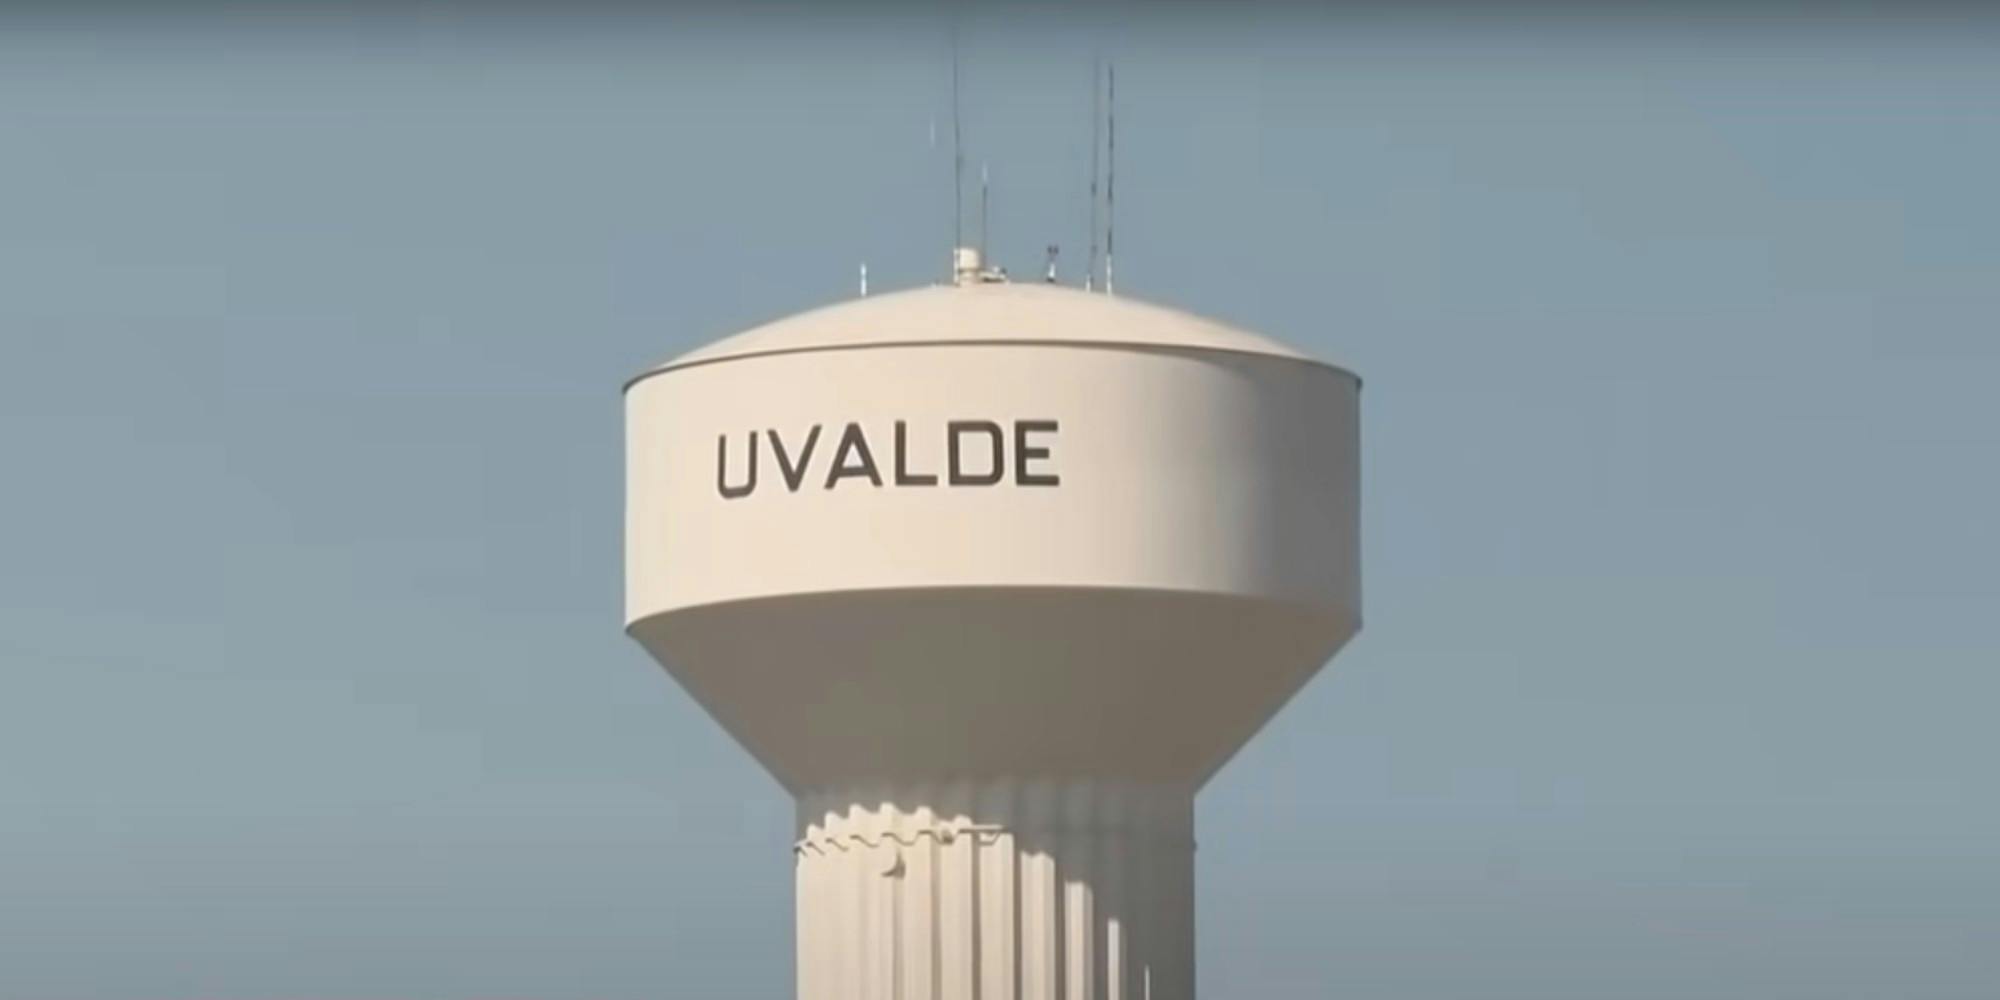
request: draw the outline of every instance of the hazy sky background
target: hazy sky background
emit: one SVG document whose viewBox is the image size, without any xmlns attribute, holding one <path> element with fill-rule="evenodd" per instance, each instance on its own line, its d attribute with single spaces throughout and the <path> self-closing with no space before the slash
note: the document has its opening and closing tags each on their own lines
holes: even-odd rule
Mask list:
<svg viewBox="0 0 2000 1000">
<path fill-rule="evenodd" d="M 1529 15 L 1065 12 L 984 7 L 963 29 L 967 159 L 993 167 L 995 254 L 1020 275 L 1057 241 L 1073 275 L 1085 249 L 1089 52 L 1099 45 L 1119 66 L 1119 288 L 1279 335 L 1364 374 L 1367 631 L 1201 795 L 1199 962 L 1203 998 L 1991 1000 L 2000 987 L 2000 20 L 1952 7 L 1810 25 L 1768 13 L 1584 17 L 1561 7 Z M 759 321 L 849 294 L 864 259 L 879 290 L 936 279 L 950 235 L 945 19 L 915 6 L 758 15 L 292 13 L 0 11 L 0 997 L 24 1000 L 479 1000 L 790 996 L 790 802 L 620 631 L 621 380 L 648 363 Z"/>
</svg>

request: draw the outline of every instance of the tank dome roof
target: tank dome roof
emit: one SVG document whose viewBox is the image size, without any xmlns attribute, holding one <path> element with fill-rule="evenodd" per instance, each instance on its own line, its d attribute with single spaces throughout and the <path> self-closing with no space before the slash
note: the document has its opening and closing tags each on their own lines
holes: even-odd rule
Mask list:
<svg viewBox="0 0 2000 1000">
<path fill-rule="evenodd" d="M 1251 354 L 1330 366 L 1277 340 L 1174 309 L 1129 299 L 1040 282 L 933 286 L 854 299 L 782 318 L 706 345 L 648 369 L 631 381 L 676 369 L 750 356 L 897 345 L 980 343 L 1108 345 Z"/>
</svg>

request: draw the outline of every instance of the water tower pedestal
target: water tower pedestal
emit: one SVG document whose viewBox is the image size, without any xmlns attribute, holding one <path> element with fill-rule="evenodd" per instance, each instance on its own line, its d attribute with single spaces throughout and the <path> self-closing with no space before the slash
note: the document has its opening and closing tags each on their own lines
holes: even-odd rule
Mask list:
<svg viewBox="0 0 2000 1000">
<path fill-rule="evenodd" d="M 796 797 L 797 965 L 801 1000 L 1183 1000 L 1193 996 L 1193 795 L 1358 629 L 1358 380 L 1273 341 L 1171 310 L 1048 285 L 979 284 L 877 296 L 783 320 L 667 363 L 628 386 L 627 631 Z"/>
<path fill-rule="evenodd" d="M 1000 780 L 806 794 L 801 798 L 797 855 L 799 996 L 803 998 L 868 997 L 1069 997 L 1130 998 L 1190 996 L 1193 970 L 1193 790 L 1183 786 L 1085 780 Z"/>
</svg>

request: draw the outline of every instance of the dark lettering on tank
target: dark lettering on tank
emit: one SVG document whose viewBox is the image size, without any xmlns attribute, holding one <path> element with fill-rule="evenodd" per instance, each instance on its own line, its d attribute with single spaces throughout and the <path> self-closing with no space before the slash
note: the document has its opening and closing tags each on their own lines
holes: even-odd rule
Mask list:
<svg viewBox="0 0 2000 1000">
<path fill-rule="evenodd" d="M 899 420 L 894 424 L 895 480 L 896 486 L 935 486 L 938 482 L 937 474 L 914 473 L 908 470 L 908 452 L 907 421 Z"/>
<path fill-rule="evenodd" d="M 790 492 L 798 492 L 805 478 L 805 474 L 821 432 L 821 425 L 816 424 L 811 427 L 801 448 L 797 465 L 792 465 L 778 432 L 774 429 L 766 430 L 782 476 Z"/>
<path fill-rule="evenodd" d="M 892 443 L 886 487 L 993 487 L 1011 480 L 1015 486 L 1042 488 L 1059 486 L 1062 480 L 1054 465 L 1059 423 L 1056 419 L 1020 419 L 1016 420 L 958 419 L 927 425 L 904 420 L 888 421 Z M 743 452 L 732 465 L 730 434 L 717 435 L 716 488 L 722 498 L 732 500 L 752 496 L 759 486 L 764 450 L 774 457 L 778 476 L 789 493 L 799 493 L 822 461 L 824 490 L 861 480 L 876 488 L 885 488 L 885 470 L 878 464 L 867 426 L 859 421 L 845 422 L 829 458 L 818 446 L 826 425 L 818 422 L 790 435 L 776 426 L 744 433 Z M 922 449 L 935 461 L 942 452 L 943 468 L 924 469 L 912 456 L 925 439 L 932 443 Z M 769 448 L 760 450 L 760 438 Z"/>
<path fill-rule="evenodd" d="M 731 486 L 728 482 L 727 435 L 718 435 L 717 460 L 717 489 L 725 499 L 737 499 L 748 495 L 755 490 L 757 479 L 757 437 L 753 431 L 748 437 L 748 452 L 745 477 L 741 485 Z"/>
<path fill-rule="evenodd" d="M 872 484 L 879 487 L 882 481 L 875 464 L 864 433 L 858 423 L 849 422 L 844 430 L 826 480 L 826 488 L 830 490 L 843 478 L 866 476 Z M 850 461 L 850 456 L 858 456 L 858 462 Z"/>
<path fill-rule="evenodd" d="M 954 486 L 991 486 L 1000 482 L 1005 473 L 1004 434 L 998 423 L 982 420 L 950 421 L 947 426 L 949 483 Z M 989 451 L 990 469 L 976 474 L 965 470 L 961 442 L 963 435 L 974 432 L 984 434 L 990 440 Z"/>
<path fill-rule="evenodd" d="M 1014 423 L 1015 485 L 1026 486 L 1051 487 L 1060 485 L 1059 476 L 1054 473 L 1030 472 L 1029 463 L 1048 459 L 1051 455 L 1050 447 L 1031 444 L 1028 437 L 1032 433 L 1055 434 L 1058 430 L 1058 421 L 1052 420 L 1021 420 Z"/>
</svg>

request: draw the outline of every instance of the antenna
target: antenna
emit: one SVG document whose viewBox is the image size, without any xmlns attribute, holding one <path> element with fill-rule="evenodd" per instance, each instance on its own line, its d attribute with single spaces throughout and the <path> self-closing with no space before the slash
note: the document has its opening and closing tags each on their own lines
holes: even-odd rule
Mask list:
<svg viewBox="0 0 2000 1000">
<path fill-rule="evenodd" d="M 1091 56 L 1090 61 L 1090 259 L 1084 268 L 1084 292 L 1091 292 L 1098 283 L 1098 234 L 1102 220 L 1098 217 L 1098 176 L 1103 173 L 1098 162 L 1098 150 L 1104 149 L 1104 137 L 1100 133 L 1104 127 L 1104 56 Z"/>
<path fill-rule="evenodd" d="M 1055 244 L 1049 244 L 1046 249 L 1046 266 L 1044 279 L 1046 283 L 1053 284 L 1057 282 L 1057 259 L 1060 247 Z"/>
<path fill-rule="evenodd" d="M 1105 196 L 1105 233 L 1104 286 L 1106 294 L 1112 294 L 1114 289 L 1115 177 L 1116 130 L 1115 125 L 1115 63 L 1108 66 L 1107 116 L 1106 120 L 1107 138 Z"/>
<path fill-rule="evenodd" d="M 859 297 L 867 297 L 868 293 L 868 268 L 865 261 L 860 263 L 859 270 Z"/>
<path fill-rule="evenodd" d="M 962 119 L 960 93 L 960 55 L 958 14 L 954 10 L 951 27 L 952 89 L 952 118 L 954 185 L 954 253 L 964 245 L 963 234 L 962 178 L 963 172 Z"/>
<path fill-rule="evenodd" d="M 988 249 L 989 187 L 989 173 L 987 164 L 982 163 L 980 174 L 980 256 L 982 261 L 990 260 Z"/>
</svg>

